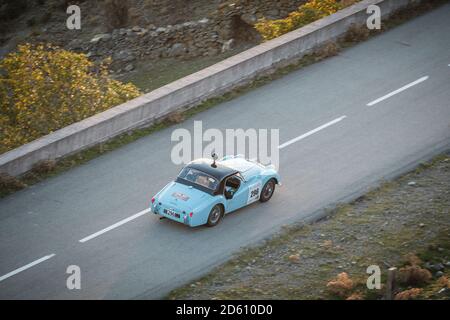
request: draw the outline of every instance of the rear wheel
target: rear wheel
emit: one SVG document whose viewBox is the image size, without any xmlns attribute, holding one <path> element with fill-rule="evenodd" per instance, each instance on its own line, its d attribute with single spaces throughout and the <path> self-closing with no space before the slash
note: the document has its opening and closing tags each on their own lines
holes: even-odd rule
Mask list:
<svg viewBox="0 0 450 320">
<path fill-rule="evenodd" d="M 212 209 L 208 217 L 207 225 L 210 227 L 216 226 L 220 221 L 223 216 L 223 208 L 221 205 L 217 204 Z"/>
<path fill-rule="evenodd" d="M 261 192 L 260 198 L 260 202 L 267 202 L 272 196 L 275 190 L 275 186 L 276 184 L 275 179 L 270 179 L 264 186 Z"/>
</svg>

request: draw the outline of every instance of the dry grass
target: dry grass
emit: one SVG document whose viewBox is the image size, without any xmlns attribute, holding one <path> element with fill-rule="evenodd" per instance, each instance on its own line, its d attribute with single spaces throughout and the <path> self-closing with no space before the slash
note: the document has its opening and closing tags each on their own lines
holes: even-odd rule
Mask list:
<svg viewBox="0 0 450 320">
<path fill-rule="evenodd" d="M 419 266 L 423 263 L 421 259 L 415 254 L 411 253 L 410 253 L 405 256 L 405 258 L 406 262 L 410 265 L 413 266 Z"/>
<path fill-rule="evenodd" d="M 331 294 L 341 298 L 345 298 L 349 297 L 349 295 L 354 287 L 354 283 L 352 279 L 350 279 L 350 278 L 346 272 L 341 272 L 343 273 L 338 274 L 336 278 L 332 280 L 327 283 L 327 291 Z"/>
<path fill-rule="evenodd" d="M 316 61 L 319 61 L 324 59 L 330 57 L 338 55 L 341 50 L 340 46 L 337 43 L 333 42 L 329 42 L 319 48 L 315 51 L 315 57 Z"/>
<path fill-rule="evenodd" d="M 450 281 L 447 276 L 442 276 L 437 280 L 437 284 L 443 288 L 449 288 L 450 290 Z"/>
<path fill-rule="evenodd" d="M 57 164 L 55 160 L 47 159 L 49 160 L 42 160 L 37 163 L 33 166 L 32 172 L 38 174 L 47 174 L 55 170 Z"/>
<path fill-rule="evenodd" d="M 350 295 L 350 296 L 345 299 L 347 300 L 364 300 L 364 297 L 362 293 L 357 292 Z"/>
<path fill-rule="evenodd" d="M 427 284 L 431 280 L 432 276 L 430 272 L 426 269 L 420 268 L 422 267 L 415 265 L 410 266 L 406 266 L 400 269 L 398 274 L 398 278 L 399 282 L 405 285 L 412 286 L 421 286 Z"/>
<path fill-rule="evenodd" d="M 0 173 L 0 188 L 1 190 L 5 190 L 9 192 L 13 192 L 21 189 L 27 186 L 23 183 L 23 182 L 16 178 L 6 173 Z"/>
<path fill-rule="evenodd" d="M 177 124 L 183 122 L 185 119 L 184 113 L 180 111 L 176 111 L 171 113 L 163 120 L 166 124 L 170 125 L 173 124 Z"/>
<path fill-rule="evenodd" d="M 417 288 L 413 288 L 397 293 L 395 296 L 395 300 L 411 300 L 415 299 L 421 294 L 422 290 L 423 289 Z"/>
<path fill-rule="evenodd" d="M 344 41 L 349 42 L 358 42 L 366 40 L 370 35 L 370 30 L 364 25 L 360 25 L 352 24 L 347 31 L 344 37 Z"/>
</svg>

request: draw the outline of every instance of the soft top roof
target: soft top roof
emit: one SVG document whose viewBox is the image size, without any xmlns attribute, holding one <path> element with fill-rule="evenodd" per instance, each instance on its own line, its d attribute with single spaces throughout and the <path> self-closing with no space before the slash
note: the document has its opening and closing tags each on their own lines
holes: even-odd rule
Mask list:
<svg viewBox="0 0 450 320">
<path fill-rule="evenodd" d="M 234 174 L 238 173 L 238 171 L 229 167 L 223 165 L 216 161 L 216 168 L 212 167 L 211 165 L 213 161 L 209 159 L 198 159 L 189 163 L 186 167 L 193 168 L 201 171 L 215 178 L 219 181 L 222 181 L 224 178 Z"/>
</svg>

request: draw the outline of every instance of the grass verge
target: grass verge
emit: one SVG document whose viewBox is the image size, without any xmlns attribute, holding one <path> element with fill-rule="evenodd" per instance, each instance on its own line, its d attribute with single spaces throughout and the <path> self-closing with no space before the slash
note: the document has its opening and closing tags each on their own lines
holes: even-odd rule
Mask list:
<svg viewBox="0 0 450 320">
<path fill-rule="evenodd" d="M 167 299 L 343 299 L 356 300 L 385 298 L 387 268 L 397 267 L 396 285 L 392 297 L 398 300 L 411 299 L 450 299 L 450 154 L 446 153 L 391 182 L 385 183 L 348 204 L 343 204 L 330 211 L 326 218 L 311 224 L 300 223 L 283 228 L 280 232 L 256 246 L 244 249 L 227 262 L 219 266 L 209 274 L 171 292 Z M 367 268 L 372 265 L 380 266 L 381 273 L 381 289 L 368 289 L 366 285 L 368 277 Z"/>
</svg>

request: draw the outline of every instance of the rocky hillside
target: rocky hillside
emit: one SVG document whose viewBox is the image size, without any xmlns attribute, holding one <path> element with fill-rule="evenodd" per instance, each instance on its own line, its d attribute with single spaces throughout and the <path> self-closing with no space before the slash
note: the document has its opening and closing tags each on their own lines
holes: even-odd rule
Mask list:
<svg viewBox="0 0 450 320">
<path fill-rule="evenodd" d="M 134 61 L 142 59 L 150 59 L 154 61 L 161 58 L 174 57 L 181 59 L 189 59 L 194 57 L 213 56 L 228 50 L 237 45 L 256 43 L 260 40 L 252 25 L 260 18 L 265 17 L 272 19 L 284 17 L 306 0 L 282 0 L 278 1 L 262 0 L 251 1 L 247 0 L 226 1 L 222 0 L 105 0 L 35 0 L 31 1 L 19 0 L 11 1 L 1 0 L 0 5 L 1 28 L 0 41 L 0 57 L 15 49 L 16 45 L 23 42 L 50 42 L 74 51 L 85 52 L 95 61 L 111 56 L 113 60 L 113 70 L 120 73 L 134 70 Z M 70 30 L 66 29 L 67 5 L 76 4 L 81 7 L 81 30 Z"/>
</svg>

